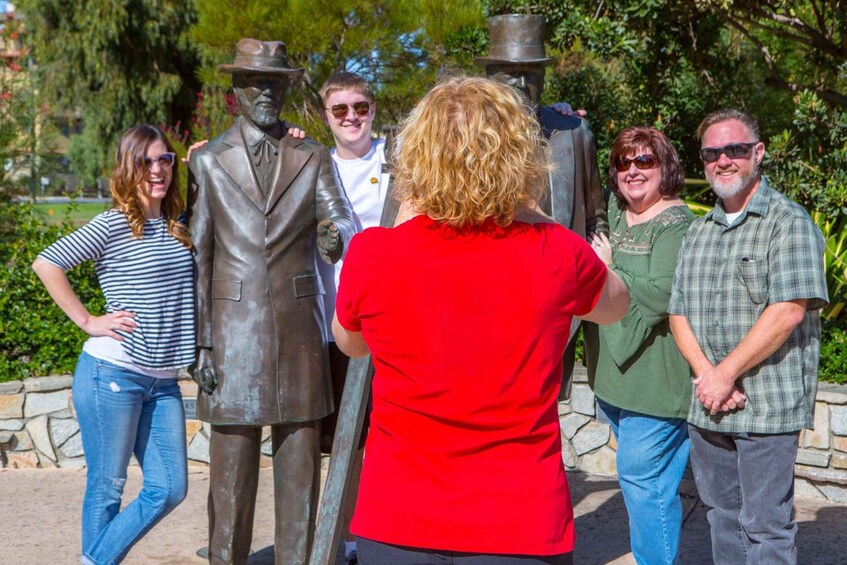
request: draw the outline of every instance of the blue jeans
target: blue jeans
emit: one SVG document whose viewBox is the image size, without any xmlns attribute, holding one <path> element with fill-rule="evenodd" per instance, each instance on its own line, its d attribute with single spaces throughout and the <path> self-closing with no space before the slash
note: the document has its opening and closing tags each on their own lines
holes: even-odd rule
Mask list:
<svg viewBox="0 0 847 565">
<path fill-rule="evenodd" d="M 619 481 L 629 517 L 630 538 L 632 551 L 638 564 L 679 564 L 679 549 L 682 521 L 682 505 L 678 490 L 688 459 L 690 447 L 687 422 L 683 419 L 654 417 L 616 407 L 597 398 L 598 405 L 609 421 L 618 443 L 616 459 Z"/>
<path fill-rule="evenodd" d="M 185 422 L 180 390 L 176 379 L 161 379 L 146 376 L 93 357 L 83 352 L 78 360 L 73 383 L 73 399 L 80 426 L 87 467 L 87 481 L 82 514 L 82 562 L 101 565 L 119 563 L 133 546 L 146 532 L 184 499 L 187 492 L 187 470 Z M 127 474 L 127 466 L 133 453 L 143 470 L 143 486 L 137 498 L 119 512 Z"/>
<path fill-rule="evenodd" d="M 799 432 L 779 434 L 721 433 L 704 430 L 691 425 L 689 431 L 691 438 L 691 461 L 699 496 L 709 508 L 707 515 L 711 528 L 712 552 L 715 563 L 739 563 L 768 565 L 797 564 L 797 549 L 795 543 L 797 525 L 792 516 L 794 491 L 794 464 L 797 452 Z"/>
</svg>

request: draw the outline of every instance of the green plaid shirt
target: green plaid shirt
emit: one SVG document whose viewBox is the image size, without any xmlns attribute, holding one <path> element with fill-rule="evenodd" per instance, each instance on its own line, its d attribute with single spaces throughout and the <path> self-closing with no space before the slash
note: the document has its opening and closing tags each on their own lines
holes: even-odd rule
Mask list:
<svg viewBox="0 0 847 565">
<path fill-rule="evenodd" d="M 769 304 L 808 298 L 808 308 L 804 318 L 781 347 L 759 365 L 741 376 L 737 382 L 748 398 L 745 409 L 711 416 L 693 396 L 688 418 L 696 427 L 719 432 L 784 433 L 812 427 L 820 343 L 819 309 L 827 304 L 828 297 L 823 266 L 824 241 L 820 232 L 804 209 L 773 189 L 762 179 L 758 189 L 733 225 L 729 226 L 720 200 L 711 212 L 693 223 L 684 240 L 673 284 L 668 312 L 686 317 L 704 354 L 715 366 L 735 348 Z"/>
</svg>

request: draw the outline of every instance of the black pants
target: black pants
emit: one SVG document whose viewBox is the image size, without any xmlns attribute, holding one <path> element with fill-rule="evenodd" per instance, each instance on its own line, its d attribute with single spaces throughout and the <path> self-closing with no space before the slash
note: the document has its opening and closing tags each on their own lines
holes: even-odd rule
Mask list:
<svg viewBox="0 0 847 565">
<path fill-rule="evenodd" d="M 385 544 L 359 537 L 357 543 L 358 561 L 360 565 L 573 565 L 573 556 L 572 552 L 552 556 L 480 554 L 416 548 L 405 547 Z"/>
</svg>

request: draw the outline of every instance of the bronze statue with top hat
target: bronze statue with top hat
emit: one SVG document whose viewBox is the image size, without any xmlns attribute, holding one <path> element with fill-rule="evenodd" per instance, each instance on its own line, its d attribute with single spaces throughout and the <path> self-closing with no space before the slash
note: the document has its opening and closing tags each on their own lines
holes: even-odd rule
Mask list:
<svg viewBox="0 0 847 565">
<path fill-rule="evenodd" d="M 231 75 L 241 114 L 226 132 L 191 154 L 189 166 L 189 225 L 195 253 L 198 350 L 192 373 L 199 386 L 198 418 L 210 424 L 209 562 L 246 564 L 251 543 L 263 425 L 271 427 L 275 507 L 275 563 L 280 564 L 306 564 L 314 529 L 320 474 L 320 420 L 333 410 L 321 295 L 323 291 L 316 260 L 337 261 L 355 231 L 350 207 L 335 181 L 330 155 L 325 145 L 289 136 L 278 117 L 290 82 L 301 75 L 304 69 L 289 67 L 284 43 L 244 39 L 238 41 L 234 63 L 220 66 L 220 70 Z"/>
<path fill-rule="evenodd" d="M 555 61 L 547 56 L 543 40 L 545 20 L 541 15 L 508 14 L 489 17 L 489 52 L 487 56 L 476 58 L 475 63 L 483 67 L 487 76 L 506 83 L 522 91 L 534 107 L 544 135 L 550 142 L 554 168 L 549 177 L 549 187 L 539 203 L 543 211 L 561 224 L 589 240 L 594 233 L 609 232 L 597 161 L 595 141 L 587 120 L 574 115 L 566 116 L 540 104 L 546 66 Z M 575 343 L 573 338 L 565 352 L 563 372 L 563 396 L 569 395 L 571 374 L 573 369 Z M 580 321 L 576 318 L 571 328 L 571 338 L 578 329 Z"/>
</svg>

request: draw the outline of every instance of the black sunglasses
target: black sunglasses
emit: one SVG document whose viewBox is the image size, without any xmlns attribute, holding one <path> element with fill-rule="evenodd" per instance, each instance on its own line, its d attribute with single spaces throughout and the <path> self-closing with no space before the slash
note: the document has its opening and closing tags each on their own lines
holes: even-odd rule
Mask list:
<svg viewBox="0 0 847 565">
<path fill-rule="evenodd" d="M 617 158 L 615 165 L 617 172 L 623 172 L 628 171 L 631 165 L 634 164 L 638 170 L 647 170 L 655 167 L 658 162 L 656 156 L 649 154 L 643 154 L 631 158 L 627 157 L 621 157 Z"/>
<path fill-rule="evenodd" d="M 350 106 L 347 104 L 336 104 L 331 107 L 327 108 L 335 118 L 342 119 L 347 117 Z M 363 117 L 369 114 L 371 107 L 370 103 L 367 101 L 360 101 L 352 104 L 352 108 L 357 116 Z"/>
<path fill-rule="evenodd" d="M 144 163 L 146 168 L 151 168 L 154 162 L 158 162 L 161 168 L 170 168 L 174 163 L 176 159 L 176 154 L 172 152 L 167 152 L 169 153 L 164 153 L 155 158 L 144 156 Z"/>
<path fill-rule="evenodd" d="M 699 153 L 702 160 L 706 163 L 713 163 L 720 159 L 720 154 L 725 154 L 729 159 L 744 158 L 749 158 L 753 147 L 759 142 L 750 142 L 748 143 L 734 143 L 719 147 L 710 147 L 702 148 Z"/>
</svg>

